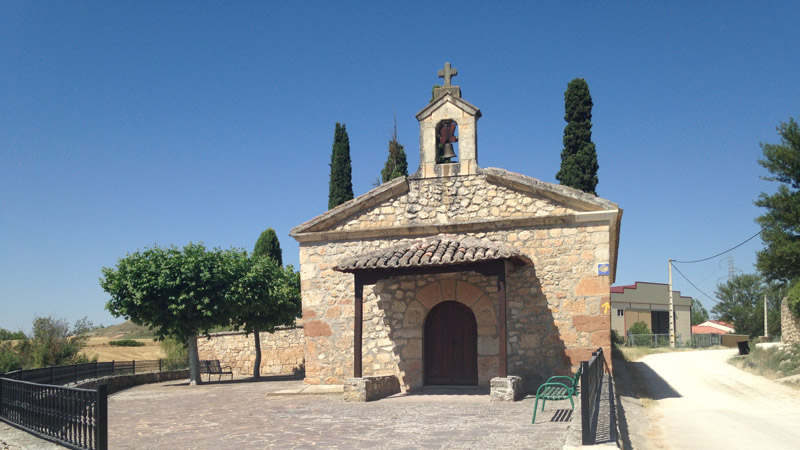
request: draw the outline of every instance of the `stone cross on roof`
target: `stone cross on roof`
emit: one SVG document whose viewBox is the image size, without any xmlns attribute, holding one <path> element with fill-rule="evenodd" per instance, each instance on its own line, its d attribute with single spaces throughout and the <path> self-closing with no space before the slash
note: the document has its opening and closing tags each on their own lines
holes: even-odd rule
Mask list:
<svg viewBox="0 0 800 450">
<path fill-rule="evenodd" d="M 438 77 L 444 78 L 445 82 L 444 87 L 448 87 L 451 86 L 451 77 L 458 75 L 458 70 L 455 68 L 451 68 L 451 64 L 449 62 L 445 62 L 444 69 L 438 70 Z"/>
</svg>

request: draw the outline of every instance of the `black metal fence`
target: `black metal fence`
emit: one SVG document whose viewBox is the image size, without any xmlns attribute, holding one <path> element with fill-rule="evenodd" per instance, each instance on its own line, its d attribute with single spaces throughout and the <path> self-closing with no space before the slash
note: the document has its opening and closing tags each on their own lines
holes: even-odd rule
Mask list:
<svg viewBox="0 0 800 450">
<path fill-rule="evenodd" d="M 60 366 L 52 366 L 41 368 L 25 370 L 21 369 L 3 374 L 2 377 L 16 380 L 53 385 L 60 385 L 75 384 L 88 379 L 93 379 L 108 376 L 125 375 L 183 369 L 188 368 L 188 360 L 176 360 L 160 359 L 153 360 L 98 362 Z"/>
<path fill-rule="evenodd" d="M 107 385 L 102 384 L 95 390 L 46 385 L 0 377 L 0 419 L 40 436 L 71 448 L 106 450 L 108 448 Z"/>
<path fill-rule="evenodd" d="M 602 348 L 598 348 L 589 360 L 581 362 L 581 381 L 580 381 L 582 441 L 582 445 L 592 445 L 597 425 L 597 410 L 595 407 L 602 388 L 602 383 L 605 364 L 605 360 Z"/>
</svg>

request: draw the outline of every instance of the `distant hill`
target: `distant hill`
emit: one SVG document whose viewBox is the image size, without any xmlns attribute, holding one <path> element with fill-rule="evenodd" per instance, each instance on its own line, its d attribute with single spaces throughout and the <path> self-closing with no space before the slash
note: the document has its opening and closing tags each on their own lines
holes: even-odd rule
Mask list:
<svg viewBox="0 0 800 450">
<path fill-rule="evenodd" d="M 119 324 L 93 330 L 83 352 L 89 358 L 97 357 L 99 361 L 148 360 L 164 358 L 159 342 L 153 342 L 154 334 L 147 327 L 136 325 L 129 321 Z M 108 345 L 110 340 L 135 339 L 145 344 L 140 347 L 121 347 Z"/>
<path fill-rule="evenodd" d="M 93 336 L 114 338 L 115 339 L 139 339 L 154 338 L 155 334 L 145 326 L 136 325 L 130 321 L 125 321 L 123 323 L 93 330 L 90 334 Z"/>
</svg>

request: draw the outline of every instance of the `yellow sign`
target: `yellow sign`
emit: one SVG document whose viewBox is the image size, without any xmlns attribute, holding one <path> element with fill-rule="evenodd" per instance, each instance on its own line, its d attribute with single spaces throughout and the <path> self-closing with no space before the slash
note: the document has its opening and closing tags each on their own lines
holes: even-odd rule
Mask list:
<svg viewBox="0 0 800 450">
<path fill-rule="evenodd" d="M 604 314 L 608 314 L 610 307 L 610 302 L 606 302 L 601 305 L 604 309 Z"/>
</svg>

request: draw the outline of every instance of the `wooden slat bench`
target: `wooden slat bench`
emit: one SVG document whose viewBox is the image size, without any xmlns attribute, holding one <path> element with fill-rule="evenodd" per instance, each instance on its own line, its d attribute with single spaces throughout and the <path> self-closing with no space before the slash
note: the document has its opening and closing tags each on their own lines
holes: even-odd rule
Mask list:
<svg viewBox="0 0 800 450">
<path fill-rule="evenodd" d="M 233 377 L 232 368 L 229 366 L 222 367 L 219 360 L 200 360 L 200 373 L 208 373 L 208 382 L 212 374 L 218 374 L 218 381 L 221 380 L 221 375 L 230 375 L 232 381 Z"/>
<path fill-rule="evenodd" d="M 555 376 L 551 377 L 543 384 L 538 388 L 537 392 L 532 421 L 534 424 L 538 405 L 539 398 L 542 400 L 542 411 L 543 411 L 547 400 L 562 400 L 569 399 L 574 411 L 574 403 L 572 398 L 577 392 L 581 374 L 581 369 L 579 368 L 574 376 Z"/>
</svg>

